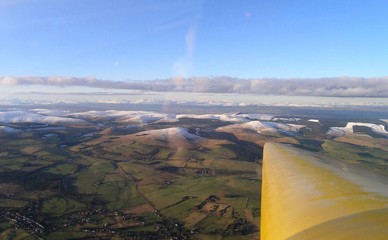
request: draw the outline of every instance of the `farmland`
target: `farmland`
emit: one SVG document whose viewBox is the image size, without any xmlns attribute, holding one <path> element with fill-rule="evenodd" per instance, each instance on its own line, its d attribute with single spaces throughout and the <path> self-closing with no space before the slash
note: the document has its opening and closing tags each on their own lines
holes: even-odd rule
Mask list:
<svg viewBox="0 0 388 240">
<path fill-rule="evenodd" d="M 92 238 L 109 239 L 114 236 L 118 239 L 134 238 L 139 239 L 159 239 L 175 237 L 179 239 L 217 239 L 221 236 L 240 236 L 248 239 L 258 232 L 260 209 L 260 165 L 258 159 L 239 158 L 239 147 L 229 147 L 236 144 L 227 140 L 214 138 L 201 142 L 196 142 L 182 138 L 177 148 L 167 143 L 172 141 L 158 141 L 157 137 L 143 141 L 141 135 L 121 133 L 122 129 L 112 133 L 98 133 L 91 137 L 84 137 L 84 133 L 96 130 L 88 126 L 84 128 L 50 131 L 50 138 L 45 138 L 46 132 L 31 132 L 5 136 L 1 140 L 0 179 L 0 207 L 2 214 L 0 225 L 3 239 L 41 238 L 48 239 Z M 261 146 L 250 147 L 249 156 L 260 156 Z M 212 120 L 201 124 L 211 126 Z M 19 125 L 17 129 L 25 129 L 24 125 Z M 163 126 L 152 126 L 153 130 Z"/>
<path fill-rule="evenodd" d="M 330 134 L 330 128 L 343 129 L 348 120 L 336 118 L 310 121 L 310 117 L 278 117 L 265 115 L 266 120 L 257 119 L 262 115 L 249 114 L 165 115 L 149 112 L 110 112 L 103 112 L 69 114 L 68 119 L 79 115 L 84 124 L 71 123 L 63 126 L 34 123 L 2 123 L 15 131 L 11 133 L 3 132 L 0 139 L 0 238 L 5 239 L 243 239 L 259 239 L 262 152 L 265 142 L 277 142 L 291 145 L 381 173 L 387 174 L 387 139 L 365 127 L 356 127 L 340 136 Z M 129 116 L 143 116 L 144 123 L 125 119 L 125 113 Z M 383 124 L 375 119 L 374 124 Z"/>
</svg>

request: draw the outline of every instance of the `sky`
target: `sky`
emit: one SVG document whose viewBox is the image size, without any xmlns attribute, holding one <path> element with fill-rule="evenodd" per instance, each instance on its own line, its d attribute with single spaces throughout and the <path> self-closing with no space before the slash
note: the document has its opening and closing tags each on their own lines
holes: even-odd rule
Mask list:
<svg viewBox="0 0 388 240">
<path fill-rule="evenodd" d="M 270 0 L 222 0 L 115 0 L 109 1 L 93 0 L 0 0 L 0 79 L 3 86 L 11 85 L 9 78 L 58 76 L 68 78 L 94 79 L 112 81 L 155 81 L 159 79 L 175 79 L 179 87 L 182 78 L 201 77 L 212 79 L 228 78 L 245 80 L 260 79 L 286 79 L 335 78 L 342 82 L 344 77 L 371 78 L 387 76 L 388 62 L 388 1 L 382 0 Z M 13 81 L 17 85 L 24 81 Z"/>
</svg>

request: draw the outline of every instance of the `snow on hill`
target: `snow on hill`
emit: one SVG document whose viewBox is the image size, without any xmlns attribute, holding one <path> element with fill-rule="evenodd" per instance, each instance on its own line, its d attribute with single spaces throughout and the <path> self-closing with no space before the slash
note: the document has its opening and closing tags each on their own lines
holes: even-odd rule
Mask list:
<svg viewBox="0 0 388 240">
<path fill-rule="evenodd" d="M 337 137 L 345 136 L 346 135 L 346 131 L 345 133 L 344 128 L 340 127 L 331 127 L 327 133 L 329 135 Z"/>
<path fill-rule="evenodd" d="M 121 111 L 111 110 L 107 111 L 93 111 L 70 114 L 76 118 L 97 119 L 115 119 L 116 121 L 123 122 L 147 123 L 166 122 L 176 122 L 182 118 L 205 119 L 213 119 L 222 121 L 235 122 L 243 122 L 248 121 L 244 115 L 228 114 L 175 114 L 161 113 L 145 111 Z"/>
<path fill-rule="evenodd" d="M 242 114 L 238 113 L 210 114 L 176 114 L 160 113 L 149 111 L 125 111 L 109 110 L 107 111 L 92 111 L 76 113 L 69 115 L 77 118 L 94 119 L 113 119 L 120 122 L 152 123 L 161 122 L 175 122 L 182 118 L 203 119 L 211 119 L 229 122 L 247 122 L 251 120 L 271 120 L 275 116 L 266 114 Z"/>
<path fill-rule="evenodd" d="M 236 113 L 214 114 L 172 114 L 143 111 L 121 111 L 111 110 L 109 111 L 92 111 L 72 114 L 70 115 L 78 118 L 95 119 L 113 119 L 119 122 L 126 123 L 131 123 L 131 122 L 144 124 L 147 123 L 174 122 L 178 121 L 183 118 L 202 119 L 210 119 L 242 124 L 245 123 L 249 125 L 241 125 L 242 128 L 250 129 L 249 124 L 262 124 L 261 128 L 257 126 L 252 130 L 259 131 L 273 131 L 296 132 L 304 125 L 269 122 L 252 121 L 252 119 L 261 119 L 270 120 L 274 118 L 274 115 L 262 114 L 246 114 Z M 299 119 L 293 118 L 286 118 L 290 121 L 296 121 Z"/>
<path fill-rule="evenodd" d="M 63 117 L 67 116 L 70 112 L 70 111 L 61 110 L 49 109 L 32 109 L 31 111 L 36 113 L 39 114 L 49 116 L 54 116 Z"/>
<path fill-rule="evenodd" d="M 258 133 L 263 132 L 269 131 L 270 132 L 276 132 L 276 129 L 260 121 L 253 121 L 246 123 L 242 124 L 230 125 L 225 127 L 225 128 L 229 127 L 233 129 L 233 128 L 240 129 L 247 129 L 258 132 Z"/>
<path fill-rule="evenodd" d="M 164 141 L 171 142 L 185 140 L 205 140 L 205 139 L 201 137 L 194 134 L 189 133 L 187 129 L 186 128 L 178 127 L 172 127 L 174 128 L 170 128 L 162 129 L 145 131 L 135 134 L 138 136 L 148 136 L 148 135 L 156 139 L 158 139 Z"/>
<path fill-rule="evenodd" d="M 292 117 L 294 118 L 279 117 L 275 117 L 271 120 L 274 121 L 281 121 L 285 122 L 283 121 L 294 122 L 302 120 L 300 119 L 302 118 L 298 118 Z"/>
<path fill-rule="evenodd" d="M 177 121 L 175 114 L 167 114 L 154 112 L 142 111 L 125 111 L 110 110 L 106 111 L 92 111 L 70 114 L 76 118 L 97 119 L 113 119 L 119 122 L 128 122 L 143 123 L 166 122 L 170 122 Z"/>
<path fill-rule="evenodd" d="M 21 132 L 21 131 L 14 128 L 9 127 L 5 126 L 0 126 L 0 133 L 8 133 L 6 134 L 12 133 L 16 133 Z"/>
<path fill-rule="evenodd" d="M 33 112 L 25 111 L 8 111 L 4 112 L 0 112 L 0 122 L 11 123 L 34 123 L 55 124 L 83 124 L 87 123 L 86 121 L 79 119 L 77 119 L 66 117 L 49 116 L 38 114 Z"/>
<path fill-rule="evenodd" d="M 85 123 L 90 120 L 99 121 L 114 121 L 122 123 L 135 124 L 143 124 L 167 122 L 176 122 L 183 118 L 202 119 L 209 119 L 235 123 L 246 123 L 251 121 L 260 120 L 267 121 L 268 128 L 278 129 L 288 131 L 295 131 L 290 128 L 291 124 L 285 124 L 269 123 L 268 121 L 274 121 L 275 119 L 283 121 L 297 121 L 297 118 L 277 118 L 273 115 L 263 114 L 237 113 L 211 114 L 183 114 L 161 113 L 149 111 L 121 111 L 117 110 L 95 111 L 91 111 L 72 113 L 70 111 L 50 109 L 34 109 L 27 111 L 16 111 L 0 112 L 0 122 L 9 122 L 13 123 L 18 122 L 31 122 L 51 124 L 76 123 Z"/>
<path fill-rule="evenodd" d="M 335 136 L 343 136 L 345 135 L 354 133 L 353 128 L 355 126 L 362 126 L 370 128 L 373 132 L 382 136 L 388 137 L 388 133 L 385 129 L 384 125 L 379 125 L 371 123 L 350 122 L 348 122 L 346 126 L 344 127 L 331 127 L 327 134 Z"/>
<path fill-rule="evenodd" d="M 309 119 L 308 121 L 310 122 L 319 123 L 321 122 L 317 119 Z"/>
<path fill-rule="evenodd" d="M 229 113 L 231 114 L 226 113 L 224 114 L 204 114 L 200 115 L 190 114 L 182 114 L 178 115 L 178 118 L 186 117 L 190 118 L 207 119 L 213 119 L 230 122 L 247 122 L 253 120 L 264 120 L 269 121 L 273 119 L 274 117 L 273 115 L 263 114 L 257 114 Z"/>
<path fill-rule="evenodd" d="M 259 133 L 267 132 L 294 133 L 298 132 L 301 128 L 305 127 L 304 125 L 290 124 L 279 123 L 273 122 L 251 121 L 250 122 L 239 124 L 234 124 L 221 127 L 218 128 L 217 131 L 233 131 L 237 130 L 237 131 L 242 129 L 255 131 Z"/>
<path fill-rule="evenodd" d="M 151 130 L 139 132 L 138 133 L 124 136 L 122 140 L 125 142 L 132 141 L 140 142 L 141 143 L 150 145 L 161 146 L 170 148 L 175 149 L 195 149 L 199 147 L 199 146 L 208 142 L 207 139 L 201 137 L 194 134 L 189 133 L 186 128 L 178 127 L 171 128 L 161 129 L 155 130 Z"/>
<path fill-rule="evenodd" d="M 245 117 L 234 114 L 191 114 L 179 114 L 175 117 L 178 119 L 184 118 L 203 119 L 211 119 L 229 122 L 244 122 L 248 121 Z"/>
<path fill-rule="evenodd" d="M 304 125 L 292 124 L 287 124 L 271 122 L 265 122 L 266 125 L 270 126 L 275 129 L 280 130 L 282 130 L 286 132 L 298 132 L 301 128 L 305 127 Z"/>
<path fill-rule="evenodd" d="M 136 115 L 137 114 L 135 114 L 131 116 L 127 116 L 119 118 L 118 121 L 125 123 L 126 122 L 148 123 L 165 122 L 174 122 L 178 121 L 178 120 L 174 114 L 169 114 L 151 113 L 144 113 Z"/>
<path fill-rule="evenodd" d="M 255 120 L 271 121 L 275 116 L 274 115 L 264 114 L 245 114 L 239 113 L 241 114 L 237 114 L 237 116 L 248 119 Z"/>
</svg>

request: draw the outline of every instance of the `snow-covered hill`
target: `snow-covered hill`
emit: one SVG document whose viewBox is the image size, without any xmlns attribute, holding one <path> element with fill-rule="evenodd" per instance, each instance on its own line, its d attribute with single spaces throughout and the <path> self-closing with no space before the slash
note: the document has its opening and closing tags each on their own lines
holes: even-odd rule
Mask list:
<svg viewBox="0 0 388 240">
<path fill-rule="evenodd" d="M 308 120 L 309 122 L 320 123 L 320 120 L 316 119 L 310 119 Z"/>
<path fill-rule="evenodd" d="M 179 114 L 175 117 L 178 119 L 184 118 L 201 119 L 210 119 L 223 121 L 230 122 L 244 122 L 249 121 L 243 116 L 242 116 L 235 114 Z"/>
<path fill-rule="evenodd" d="M 96 111 L 91 111 L 72 113 L 70 111 L 50 109 L 34 109 L 30 110 L 6 111 L 0 113 L 0 122 L 9 123 L 37 123 L 62 125 L 67 124 L 85 124 L 91 121 L 113 121 L 126 124 L 139 124 L 143 125 L 153 123 L 177 122 L 181 119 L 185 118 L 200 119 L 205 119 L 216 120 L 238 124 L 248 123 L 252 122 L 253 126 L 258 121 L 262 121 L 263 126 L 258 129 L 266 129 L 270 131 L 279 130 L 295 132 L 300 128 L 299 125 L 295 125 L 286 123 L 276 123 L 275 119 L 282 121 L 297 121 L 297 118 L 277 118 L 273 115 L 263 114 L 235 113 L 213 114 L 183 114 L 161 113 L 150 111 L 120 111 L 116 110 Z M 249 125 L 245 126 L 241 126 L 250 129 Z"/>
<path fill-rule="evenodd" d="M 140 136 L 147 136 L 160 140 L 170 142 L 185 140 L 195 140 L 200 141 L 205 140 L 205 139 L 201 137 L 194 134 L 188 133 L 188 129 L 180 127 L 172 127 L 174 128 L 169 128 L 163 129 L 144 131 L 137 134 L 135 135 Z"/>
<path fill-rule="evenodd" d="M 181 127 L 174 127 L 170 128 L 151 130 L 143 131 L 132 134 L 122 136 L 115 140 L 114 145 L 125 145 L 131 142 L 135 142 L 143 144 L 156 146 L 167 147 L 173 149 L 196 149 L 203 144 L 208 144 L 208 140 L 194 134 L 188 132 L 188 129 Z"/>
<path fill-rule="evenodd" d="M 6 126 L 0 126 L 0 133 L 4 133 L 9 134 L 22 132 L 20 130 Z"/>
<path fill-rule="evenodd" d="M 71 113 L 67 110 L 63 110 L 47 109 L 32 109 L 31 111 L 38 114 L 49 116 L 53 116 L 64 117 Z"/>
<path fill-rule="evenodd" d="M 87 122 L 83 120 L 66 117 L 49 116 L 38 114 L 33 112 L 25 111 L 8 111 L 4 112 L 0 112 L 0 122 L 9 123 L 33 123 L 54 124 L 86 124 Z"/>
<path fill-rule="evenodd" d="M 273 115 L 263 114 L 247 114 L 235 113 L 213 114 L 181 114 L 161 113 L 149 111 L 125 111 L 109 110 L 107 111 L 93 111 L 74 113 L 68 116 L 76 117 L 77 118 L 92 119 L 96 120 L 101 119 L 113 119 L 120 122 L 150 123 L 163 122 L 174 122 L 178 121 L 183 118 L 202 119 L 210 119 L 223 121 L 228 122 L 233 122 L 237 123 L 242 122 L 247 122 L 253 120 L 264 120 L 269 121 L 275 117 Z M 296 121 L 295 118 L 285 118 L 281 120 Z"/>
<path fill-rule="evenodd" d="M 371 123 L 352 122 L 348 122 L 346 126 L 344 127 L 331 127 L 327 134 L 335 136 L 343 136 L 345 135 L 354 133 L 353 127 L 356 126 L 362 126 L 370 128 L 373 132 L 382 136 L 388 137 L 388 133 L 385 129 L 384 125 L 379 125 Z"/>
<path fill-rule="evenodd" d="M 72 117 L 81 118 L 95 120 L 114 120 L 119 122 L 138 123 L 142 124 L 144 123 L 167 122 L 171 122 L 178 121 L 175 114 L 169 114 L 153 112 L 145 111 L 125 111 L 110 110 L 106 111 L 93 111 L 83 112 L 71 114 Z"/>
<path fill-rule="evenodd" d="M 297 132 L 302 128 L 305 127 L 304 125 L 290 124 L 272 122 L 256 121 L 250 121 L 250 122 L 238 124 L 234 124 L 221 127 L 218 128 L 217 131 L 224 131 L 231 132 L 229 131 L 250 130 L 255 131 L 258 133 L 270 132 L 287 133 L 293 134 Z"/>
</svg>

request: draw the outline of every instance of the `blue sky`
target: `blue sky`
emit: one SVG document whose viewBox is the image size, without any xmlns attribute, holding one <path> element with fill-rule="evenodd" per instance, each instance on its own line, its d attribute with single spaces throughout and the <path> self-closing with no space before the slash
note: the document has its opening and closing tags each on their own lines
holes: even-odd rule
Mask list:
<svg viewBox="0 0 388 240">
<path fill-rule="evenodd" d="M 197 0 L 193 1 L 177 0 L 114 0 L 110 1 L 92 0 L 0 0 L 0 76 L 70 76 L 81 77 L 92 76 L 99 79 L 122 80 L 142 80 L 161 79 L 177 76 L 228 76 L 242 78 L 274 77 L 279 78 L 306 78 L 348 76 L 365 77 L 386 76 L 388 67 L 388 1 L 334 0 L 238 0 Z"/>
</svg>

